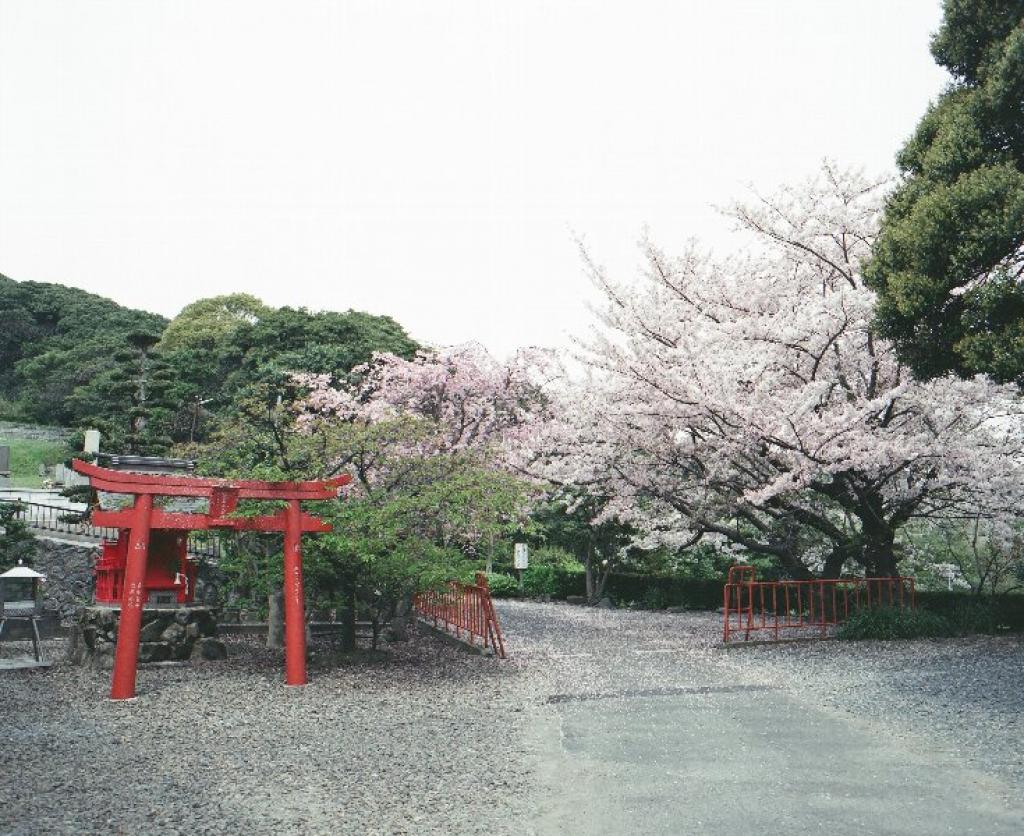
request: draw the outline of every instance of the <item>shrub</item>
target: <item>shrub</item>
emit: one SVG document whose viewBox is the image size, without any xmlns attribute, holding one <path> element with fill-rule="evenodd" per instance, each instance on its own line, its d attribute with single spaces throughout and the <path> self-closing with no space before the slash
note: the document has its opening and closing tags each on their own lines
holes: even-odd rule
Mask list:
<svg viewBox="0 0 1024 836">
<path fill-rule="evenodd" d="M 519 593 L 519 585 L 517 579 L 505 574 L 495 573 L 488 573 L 487 578 L 492 597 L 497 598 L 508 598 L 517 596 Z"/>
<path fill-rule="evenodd" d="M 525 595 L 532 596 L 556 595 L 558 590 L 557 571 L 555 566 L 550 564 L 531 564 L 523 573 L 523 591 Z"/>
<path fill-rule="evenodd" d="M 884 640 L 925 638 L 954 636 L 958 632 L 954 624 L 944 617 L 923 609 L 905 610 L 885 607 L 870 609 L 863 609 L 848 618 L 837 631 L 837 638 L 845 640 Z"/>
<path fill-rule="evenodd" d="M 531 568 L 536 565 L 548 565 L 559 568 L 571 569 L 582 566 L 578 559 L 569 552 L 556 546 L 545 545 L 531 551 L 529 560 Z"/>
<path fill-rule="evenodd" d="M 664 591 L 659 585 L 651 584 L 645 591 L 641 604 L 644 609 L 653 610 L 661 610 L 667 608 L 666 597 Z"/>
</svg>

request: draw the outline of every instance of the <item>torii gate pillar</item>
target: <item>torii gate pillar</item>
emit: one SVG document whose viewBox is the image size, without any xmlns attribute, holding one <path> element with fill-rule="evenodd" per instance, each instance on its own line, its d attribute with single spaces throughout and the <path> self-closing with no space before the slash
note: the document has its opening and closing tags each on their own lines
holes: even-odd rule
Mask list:
<svg viewBox="0 0 1024 836">
<path fill-rule="evenodd" d="M 153 502 L 153 496 L 149 494 L 138 495 L 132 510 L 133 522 L 130 532 L 117 643 L 115 653 L 111 695 L 113 701 L 135 698 L 136 688 L 137 665 L 144 598 L 144 584 L 146 573 Z"/>
<path fill-rule="evenodd" d="M 284 545 L 285 636 L 285 654 L 286 684 L 292 686 L 307 685 L 306 654 L 306 641 L 303 580 L 302 576 L 300 507 L 298 500 L 290 500 L 287 506 Z"/>
</svg>

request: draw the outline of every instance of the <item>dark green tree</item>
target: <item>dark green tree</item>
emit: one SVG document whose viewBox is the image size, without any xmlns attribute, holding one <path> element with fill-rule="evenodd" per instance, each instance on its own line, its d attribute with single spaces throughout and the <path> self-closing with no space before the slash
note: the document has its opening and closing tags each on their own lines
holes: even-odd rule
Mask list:
<svg viewBox="0 0 1024 836">
<path fill-rule="evenodd" d="M 632 527 L 613 518 L 595 522 L 606 505 L 606 498 L 578 489 L 566 490 L 559 497 L 539 507 L 532 517 L 540 532 L 538 540 L 546 544 L 556 546 L 574 555 L 584 567 L 587 598 L 593 602 L 601 598 L 610 573 L 624 568 L 630 561 L 631 551 L 627 548 L 635 531 Z M 633 550 L 632 556 L 639 554 L 639 550 Z"/>
<path fill-rule="evenodd" d="M 34 535 L 28 527 L 18 516 L 20 505 L 16 502 L 0 502 L 0 572 L 17 565 L 20 560 L 26 565 L 31 565 L 36 549 L 36 541 Z"/>
<path fill-rule="evenodd" d="M 171 423 L 174 410 L 169 395 L 176 381 L 175 371 L 153 350 L 159 338 L 156 333 L 136 332 L 125 336 L 123 345 L 111 354 L 109 366 L 89 382 L 76 388 L 67 398 L 67 407 L 75 416 L 78 423 L 95 427 L 103 433 L 103 446 L 107 451 L 142 455 L 158 455 L 166 452 L 171 444 Z"/>
<path fill-rule="evenodd" d="M 932 40 L 932 55 L 953 77 L 947 89 L 929 109 L 896 159 L 904 177 L 888 203 L 873 258 L 865 272 L 868 283 L 878 291 L 877 324 L 881 334 L 894 340 L 900 356 L 919 376 L 930 377 L 951 371 L 964 375 L 985 372 L 1005 381 L 1022 379 L 1024 372 L 1024 150 L 1024 0 L 945 0 L 943 24 Z"/>
<path fill-rule="evenodd" d="M 36 422 L 72 426 L 80 425 L 84 417 L 68 399 L 77 387 L 88 385 L 117 367 L 116 354 L 125 349 L 129 335 L 137 333 L 160 334 L 168 322 L 158 315 L 122 307 L 114 302 L 78 289 L 55 284 L 15 281 L 0 275 L 0 399 L 12 404 L 15 416 Z"/>
<path fill-rule="evenodd" d="M 301 308 L 271 309 L 250 296 L 238 294 L 201 300 L 187 307 L 169 326 L 159 347 L 176 376 L 171 398 L 176 403 L 173 436 L 178 442 L 208 442 L 219 423 L 251 408 L 254 396 L 273 405 L 280 395 L 286 402 L 290 396 L 290 373 L 307 372 L 330 375 L 334 380 L 343 380 L 353 367 L 370 360 L 374 352 L 389 352 L 410 358 L 418 347 L 394 319 L 354 311 L 314 313 Z"/>
</svg>

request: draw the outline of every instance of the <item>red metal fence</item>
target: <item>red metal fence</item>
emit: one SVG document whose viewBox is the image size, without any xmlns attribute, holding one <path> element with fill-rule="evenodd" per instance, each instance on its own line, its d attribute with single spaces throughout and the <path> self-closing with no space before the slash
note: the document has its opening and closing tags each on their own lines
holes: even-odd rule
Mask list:
<svg viewBox="0 0 1024 836">
<path fill-rule="evenodd" d="M 723 640 L 726 644 L 740 632 L 747 641 L 754 632 L 767 632 L 774 639 L 799 635 L 798 631 L 817 631 L 826 638 L 830 627 L 836 627 L 858 610 L 882 607 L 914 609 L 916 605 L 914 579 L 909 577 L 845 578 L 826 580 L 810 580 L 756 581 L 754 566 L 735 566 L 729 569 L 728 581 L 724 589 L 724 623 Z"/>
<path fill-rule="evenodd" d="M 473 645 L 480 639 L 485 649 L 491 647 L 500 658 L 506 658 L 502 634 L 494 608 L 486 576 L 482 573 L 476 573 L 476 583 L 470 584 L 451 581 L 445 590 L 430 590 L 415 594 L 412 605 L 420 617 L 432 622 L 436 628 L 443 624 L 446 631 Z"/>
</svg>

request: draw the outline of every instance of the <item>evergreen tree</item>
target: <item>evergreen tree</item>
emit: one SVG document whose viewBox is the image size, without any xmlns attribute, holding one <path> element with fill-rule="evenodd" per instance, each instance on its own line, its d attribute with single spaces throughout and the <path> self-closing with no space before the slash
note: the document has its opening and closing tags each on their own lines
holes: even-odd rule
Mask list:
<svg viewBox="0 0 1024 836">
<path fill-rule="evenodd" d="M 0 572 L 13 567 L 21 561 L 26 565 L 31 565 L 36 548 L 36 542 L 33 534 L 22 520 L 18 519 L 19 503 L 15 502 L 0 502 Z"/>
<path fill-rule="evenodd" d="M 876 323 L 881 333 L 895 341 L 900 356 L 919 376 L 934 377 L 952 370 L 964 376 L 984 371 L 1006 382 L 1024 378 L 1024 148 L 1024 0 L 944 0 L 944 22 L 932 40 L 932 52 L 937 62 L 951 72 L 953 82 L 928 110 L 896 160 L 904 177 L 887 205 L 881 233 L 864 276 L 879 295 Z"/>
</svg>

